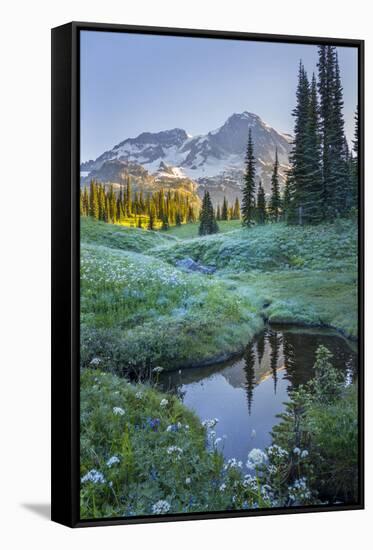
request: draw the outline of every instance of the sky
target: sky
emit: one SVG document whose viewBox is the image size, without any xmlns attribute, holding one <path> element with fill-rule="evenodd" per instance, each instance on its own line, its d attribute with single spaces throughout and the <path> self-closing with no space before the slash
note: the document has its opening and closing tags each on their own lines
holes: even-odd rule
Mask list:
<svg viewBox="0 0 373 550">
<path fill-rule="evenodd" d="M 293 119 L 291 112 L 295 105 L 295 94 L 299 61 L 302 60 L 310 77 L 316 72 L 317 46 L 311 45 L 285 44 L 203 38 L 175 37 L 91 31 L 81 31 L 81 162 L 97 157 L 128 137 L 135 137 L 143 131 L 155 132 L 175 128 L 182 128 L 192 135 L 204 134 L 222 125 L 231 114 L 246 111 L 253 112 L 280 132 L 293 133 Z M 354 114 L 357 103 L 357 48 L 339 46 L 338 51 L 344 95 L 344 109 L 347 138 L 350 142 L 353 136 Z"/>
</svg>

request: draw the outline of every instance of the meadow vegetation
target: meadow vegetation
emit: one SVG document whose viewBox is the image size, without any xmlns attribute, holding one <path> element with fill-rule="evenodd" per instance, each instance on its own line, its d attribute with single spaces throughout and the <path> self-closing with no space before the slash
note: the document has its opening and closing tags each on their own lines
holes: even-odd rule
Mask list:
<svg viewBox="0 0 373 550">
<path fill-rule="evenodd" d="M 174 395 L 162 393 L 157 384 L 160 371 L 193 365 L 214 363 L 241 352 L 266 321 L 332 326 L 351 337 L 356 337 L 356 223 L 346 220 L 315 227 L 289 227 L 280 223 L 246 229 L 237 228 L 236 221 L 226 222 L 225 233 L 194 238 L 181 224 L 165 233 L 113 225 L 84 218 L 81 224 L 81 518 L 107 517 L 258 508 L 356 501 L 357 405 L 355 384 L 345 387 L 333 374 L 331 357 L 315 357 L 316 365 L 336 387 L 332 397 L 326 396 L 323 383 L 298 388 L 291 396 L 285 412 L 273 432 L 273 445 L 266 449 L 253 449 L 246 464 L 234 459 L 224 460 L 222 450 L 224 443 L 217 439 L 214 428 L 218 419 L 207 419 L 204 424 Z M 216 272 L 208 275 L 179 268 L 178 261 L 189 257 L 200 265 L 216 267 Z"/>
</svg>

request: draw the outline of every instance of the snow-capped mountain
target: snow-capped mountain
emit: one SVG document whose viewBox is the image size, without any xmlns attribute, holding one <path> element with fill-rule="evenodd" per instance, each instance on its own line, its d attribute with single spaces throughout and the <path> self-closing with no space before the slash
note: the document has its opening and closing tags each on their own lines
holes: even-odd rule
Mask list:
<svg viewBox="0 0 373 550">
<path fill-rule="evenodd" d="M 270 181 L 276 148 L 278 152 L 280 165 L 280 178 L 284 180 L 284 172 L 288 168 L 291 139 L 289 135 L 280 133 L 263 121 L 257 114 L 246 112 L 231 115 L 221 127 L 204 135 L 190 137 L 185 130 L 177 128 L 156 133 L 144 132 L 137 137 L 126 139 L 94 160 L 81 164 L 83 183 L 92 177 L 105 182 L 120 182 L 120 168 L 139 165 L 161 184 L 163 179 L 191 179 L 199 184 L 199 194 L 203 193 L 203 188 L 208 188 L 214 201 L 218 203 L 225 193 L 230 201 L 240 195 L 249 128 L 251 128 L 254 146 L 254 154 L 257 161 L 257 174 L 263 181 L 264 188 L 268 191 L 270 187 Z"/>
</svg>

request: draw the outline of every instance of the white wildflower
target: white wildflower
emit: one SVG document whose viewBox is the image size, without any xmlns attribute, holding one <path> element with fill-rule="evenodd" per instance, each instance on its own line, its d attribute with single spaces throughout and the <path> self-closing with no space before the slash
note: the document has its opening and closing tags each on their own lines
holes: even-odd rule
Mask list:
<svg viewBox="0 0 373 550">
<path fill-rule="evenodd" d="M 104 484 L 106 480 L 105 479 L 104 475 L 100 472 L 94 469 L 91 469 L 86 475 L 81 478 L 81 483 L 90 482 L 97 484 Z"/>
<path fill-rule="evenodd" d="M 188 477 L 185 479 L 185 483 L 188 485 L 192 484 L 191 483 L 191 479 L 192 478 Z"/>
<path fill-rule="evenodd" d="M 288 457 L 288 452 L 277 444 L 273 444 L 267 448 L 267 453 L 269 457 L 274 458 L 284 458 Z"/>
<path fill-rule="evenodd" d="M 152 510 L 153 514 L 164 514 L 170 511 L 170 505 L 167 501 L 163 500 L 159 500 L 152 506 Z"/>
<path fill-rule="evenodd" d="M 110 457 L 106 463 L 106 465 L 110 468 L 112 465 L 120 463 L 120 461 L 119 457 L 114 455 L 115 456 Z"/>
<path fill-rule="evenodd" d="M 248 460 L 246 464 L 247 468 L 250 469 L 254 469 L 258 467 L 264 463 L 267 459 L 267 456 L 265 452 L 264 453 L 261 449 L 253 448 L 248 455 Z"/>
<path fill-rule="evenodd" d="M 220 492 L 224 492 L 226 489 L 226 484 L 224 483 L 220 485 L 219 490 Z"/>
<path fill-rule="evenodd" d="M 178 460 L 183 452 L 183 450 L 179 447 L 175 446 L 171 446 L 167 448 L 167 454 L 170 455 L 174 456 Z"/>
<path fill-rule="evenodd" d="M 301 453 L 301 458 L 306 458 L 309 454 L 310 453 L 306 450 L 303 450 Z"/>
<path fill-rule="evenodd" d="M 136 399 L 141 400 L 142 400 L 143 396 L 142 392 L 138 391 L 135 395 Z"/>
<path fill-rule="evenodd" d="M 160 403 L 160 406 L 163 408 L 167 406 L 169 402 L 167 399 L 163 398 Z"/>
<path fill-rule="evenodd" d="M 297 455 L 300 455 L 301 453 L 301 451 L 299 447 L 296 447 L 293 449 L 293 453 Z"/>
<path fill-rule="evenodd" d="M 163 367 L 158 366 L 152 369 L 153 373 L 159 374 L 159 373 L 163 372 L 164 368 L 163 370 Z"/>
<path fill-rule="evenodd" d="M 243 463 L 235 458 L 231 458 L 225 463 L 224 468 L 225 471 L 232 468 L 236 468 L 240 469 L 243 467 Z"/>
<path fill-rule="evenodd" d="M 212 419 L 207 419 L 202 422 L 202 426 L 203 426 L 206 428 L 211 429 L 214 427 L 215 427 L 219 420 L 216 418 Z"/>
<path fill-rule="evenodd" d="M 90 361 L 90 365 L 93 366 L 97 366 L 101 363 L 101 359 L 97 357 L 95 357 Z"/>
<path fill-rule="evenodd" d="M 120 407 L 113 407 L 113 411 L 114 415 L 116 415 L 123 416 L 125 413 L 124 409 Z"/>
</svg>

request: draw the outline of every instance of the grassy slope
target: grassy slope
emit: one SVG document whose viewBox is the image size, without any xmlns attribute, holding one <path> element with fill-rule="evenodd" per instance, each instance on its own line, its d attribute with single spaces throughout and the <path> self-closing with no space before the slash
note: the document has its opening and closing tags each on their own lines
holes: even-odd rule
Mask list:
<svg viewBox="0 0 373 550">
<path fill-rule="evenodd" d="M 341 221 L 332 225 L 328 225 L 302 228 L 285 226 L 281 224 L 258 227 L 248 230 L 242 229 L 223 235 L 216 235 L 185 241 L 177 241 L 167 246 L 161 246 L 149 252 L 173 264 L 183 257 L 191 257 L 196 261 L 206 265 L 215 265 L 218 270 L 217 275 L 226 280 L 230 280 L 236 291 L 259 297 L 269 305 L 264 314 L 271 321 L 333 326 L 351 338 L 357 335 L 357 298 L 356 285 L 357 279 L 356 256 L 356 223 L 349 221 Z"/>
<path fill-rule="evenodd" d="M 145 232 L 140 236 L 135 229 L 118 232 L 98 224 L 94 227 L 90 223 L 82 225 L 81 267 L 81 356 L 83 365 L 87 366 L 94 356 L 104 357 L 104 365 L 120 373 L 124 369 L 160 365 L 166 369 L 221 360 L 243 350 L 248 340 L 263 327 L 263 321 L 258 313 L 263 305 L 259 298 L 233 290 L 231 282 L 196 273 L 185 273 L 160 259 L 133 250 L 134 246 L 147 252 L 147 240 L 166 239 L 161 235 Z M 105 244 L 93 244 L 92 231 L 97 231 L 96 242 Z M 131 251 L 114 248 L 116 241 L 121 248 L 129 247 Z"/>
<path fill-rule="evenodd" d="M 82 228 L 82 361 L 85 366 L 95 355 L 103 355 L 106 364 L 117 371 L 147 365 L 160 365 L 166 369 L 217 361 L 242 351 L 249 340 L 263 325 L 263 318 L 278 322 L 332 326 L 351 337 L 356 337 L 356 236 L 353 222 L 344 221 L 331 225 L 303 228 L 274 225 L 245 230 L 237 229 L 225 234 L 182 240 L 166 233 L 124 228 L 83 220 Z M 175 266 L 177 259 L 190 257 L 204 264 L 214 265 L 219 269 L 214 276 L 183 272 Z"/>
</svg>

